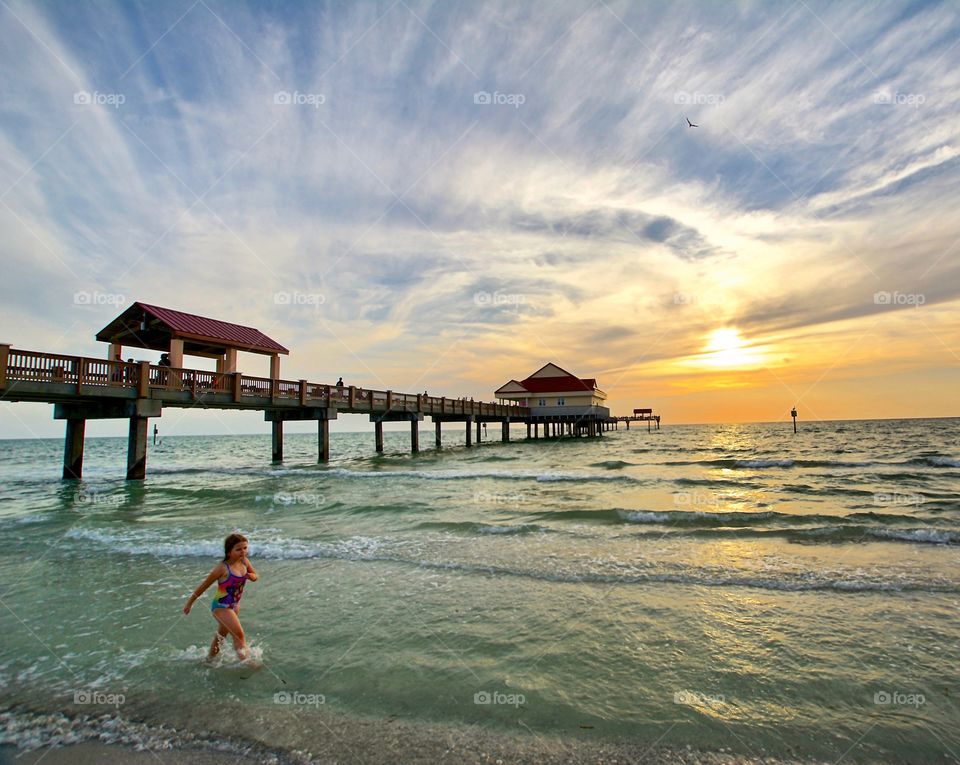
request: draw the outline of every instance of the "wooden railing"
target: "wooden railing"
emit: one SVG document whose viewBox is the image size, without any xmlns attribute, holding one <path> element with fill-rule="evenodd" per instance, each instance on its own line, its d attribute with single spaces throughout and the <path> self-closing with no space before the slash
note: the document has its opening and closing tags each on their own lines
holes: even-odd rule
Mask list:
<svg viewBox="0 0 960 765">
<path fill-rule="evenodd" d="M 0 344 L 0 390 L 16 382 L 60 384 L 74 386 L 74 394 L 95 395 L 98 388 L 128 388 L 137 390 L 139 396 L 152 392 L 187 392 L 194 398 L 210 395 L 226 396 L 231 402 L 263 408 L 263 398 L 272 402 L 298 400 L 302 405 L 314 407 L 334 406 L 347 411 L 360 412 L 406 412 L 426 414 L 499 416 L 524 416 L 529 414 L 529 408 L 515 404 L 497 404 L 470 400 L 383 391 L 350 386 L 333 386 L 303 381 L 277 380 L 234 373 L 222 373 L 149 364 L 27 351 Z"/>
</svg>

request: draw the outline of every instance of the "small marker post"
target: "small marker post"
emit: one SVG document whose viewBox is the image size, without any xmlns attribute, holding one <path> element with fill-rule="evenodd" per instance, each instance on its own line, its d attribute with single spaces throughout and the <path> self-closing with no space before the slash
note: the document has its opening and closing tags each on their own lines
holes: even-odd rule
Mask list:
<svg viewBox="0 0 960 765">
<path fill-rule="evenodd" d="M 791 415 L 793 422 L 793 429 L 794 433 L 797 433 L 797 410 L 795 406 L 791 411 Z"/>
</svg>

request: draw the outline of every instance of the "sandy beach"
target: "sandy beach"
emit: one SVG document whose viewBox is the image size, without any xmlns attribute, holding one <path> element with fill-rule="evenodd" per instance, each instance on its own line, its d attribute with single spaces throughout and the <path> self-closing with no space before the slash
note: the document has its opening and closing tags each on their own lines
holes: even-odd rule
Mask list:
<svg viewBox="0 0 960 765">
<path fill-rule="evenodd" d="M 0 746 L 0 765 L 15 763 L 58 765 L 84 765 L 96 763 L 139 765 L 158 761 L 183 765 L 217 765 L 229 763 L 272 763 L 276 765 L 354 763 L 360 765 L 427 764 L 454 762 L 469 765 L 588 765 L 644 762 L 674 765 L 720 765 L 773 763 L 814 765 L 814 760 L 772 758 L 759 751 L 752 758 L 721 751 L 701 751 L 691 747 L 676 749 L 658 746 L 656 742 L 630 741 L 601 741 L 561 736 L 545 736 L 527 732 L 511 734 L 470 726 L 439 725 L 387 719 L 361 719 L 319 711 L 302 720 L 304 729 L 312 729 L 313 750 L 267 748 L 256 741 L 239 738 L 202 738 L 165 727 L 152 727 L 107 716 L 96 719 L 68 718 L 59 713 L 41 714 L 20 710 L 0 714 L 2 741 L 18 740 L 27 746 L 23 750 L 6 743 Z"/>
</svg>

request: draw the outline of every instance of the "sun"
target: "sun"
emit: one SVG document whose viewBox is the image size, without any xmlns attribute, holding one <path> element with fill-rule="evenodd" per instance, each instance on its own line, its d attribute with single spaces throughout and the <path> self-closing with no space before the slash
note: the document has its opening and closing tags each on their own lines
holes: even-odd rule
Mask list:
<svg viewBox="0 0 960 765">
<path fill-rule="evenodd" d="M 754 350 L 750 348 L 737 329 L 733 328 L 721 328 L 713 331 L 708 335 L 701 359 L 702 363 L 712 367 L 731 368 L 741 368 L 756 365 L 760 360 L 759 354 Z"/>
</svg>

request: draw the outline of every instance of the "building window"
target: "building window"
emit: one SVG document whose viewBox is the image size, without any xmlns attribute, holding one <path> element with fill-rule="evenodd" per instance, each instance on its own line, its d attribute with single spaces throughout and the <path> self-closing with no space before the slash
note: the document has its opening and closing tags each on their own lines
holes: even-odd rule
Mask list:
<svg viewBox="0 0 960 765">
<path fill-rule="evenodd" d="M 557 403 L 558 406 L 564 406 L 565 404 L 565 399 L 561 397 L 562 398 L 558 398 Z"/>
<path fill-rule="evenodd" d="M 546 400 L 542 398 L 540 398 L 538 402 L 538 406 L 542 407 L 546 406 Z"/>
</svg>

